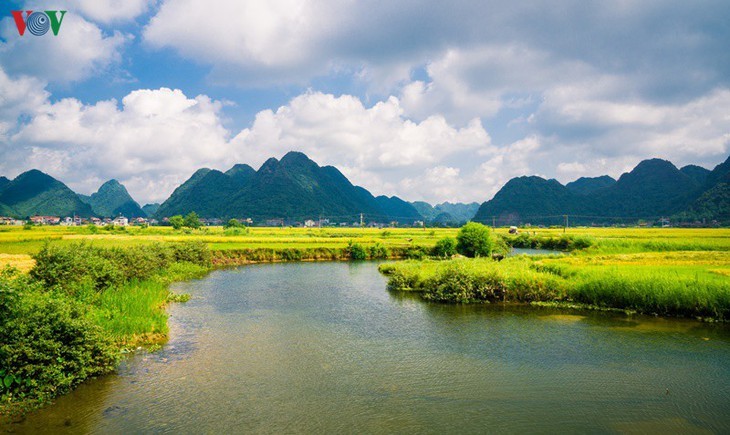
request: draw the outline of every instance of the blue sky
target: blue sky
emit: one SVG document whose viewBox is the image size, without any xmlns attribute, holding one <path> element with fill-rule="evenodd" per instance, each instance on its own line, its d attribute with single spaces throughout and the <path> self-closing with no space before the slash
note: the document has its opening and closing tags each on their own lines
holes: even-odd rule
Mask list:
<svg viewBox="0 0 730 435">
<path fill-rule="evenodd" d="M 48 172 L 81 193 L 90 193 L 111 177 L 123 182 L 140 203 L 162 201 L 200 166 L 224 170 L 238 162 L 258 167 L 268 156 L 280 157 L 289 150 L 303 151 L 320 164 L 336 165 L 354 182 L 376 193 L 432 202 L 488 200 L 510 177 L 534 174 L 567 182 L 582 176 L 619 175 L 646 158 L 661 157 L 680 165 L 697 164 L 711 168 L 730 154 L 730 2 L 620 1 L 452 1 L 353 1 L 127 0 L 4 2 L 0 23 L 0 173 L 11 178 L 32 167 Z M 58 35 L 19 35 L 10 10 L 68 10 Z"/>
</svg>

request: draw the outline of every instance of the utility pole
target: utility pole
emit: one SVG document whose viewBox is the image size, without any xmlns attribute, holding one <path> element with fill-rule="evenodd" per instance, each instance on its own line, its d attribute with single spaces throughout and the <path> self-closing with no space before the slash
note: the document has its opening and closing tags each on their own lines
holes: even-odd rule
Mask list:
<svg viewBox="0 0 730 435">
<path fill-rule="evenodd" d="M 493 225 L 491 226 L 494 228 L 496 228 L 496 218 L 494 215 L 492 218 L 493 223 L 492 221 Z"/>
<path fill-rule="evenodd" d="M 564 229 L 564 233 L 566 232 L 568 225 L 568 215 L 566 215 L 568 214 L 564 215 L 565 220 Z"/>
<path fill-rule="evenodd" d="M 364 227 L 364 220 L 363 213 L 360 213 L 360 226 L 361 228 Z"/>
</svg>

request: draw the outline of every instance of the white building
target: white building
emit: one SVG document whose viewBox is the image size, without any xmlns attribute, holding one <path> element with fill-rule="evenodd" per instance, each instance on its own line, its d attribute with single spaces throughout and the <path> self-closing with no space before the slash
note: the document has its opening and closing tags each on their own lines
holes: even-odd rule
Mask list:
<svg viewBox="0 0 730 435">
<path fill-rule="evenodd" d="M 128 218 L 122 216 L 120 216 L 116 218 L 111 222 L 116 226 L 128 226 L 129 223 Z"/>
</svg>

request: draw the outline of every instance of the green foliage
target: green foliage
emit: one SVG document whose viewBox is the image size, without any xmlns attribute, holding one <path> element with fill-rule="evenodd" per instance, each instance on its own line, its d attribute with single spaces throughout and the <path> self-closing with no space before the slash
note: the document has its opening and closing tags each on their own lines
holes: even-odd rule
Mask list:
<svg viewBox="0 0 730 435">
<path fill-rule="evenodd" d="M 474 222 L 470 222 L 461 228 L 457 236 L 457 243 L 456 250 L 461 254 L 468 257 L 487 257 L 491 255 L 493 247 L 493 242 L 491 237 L 489 228 L 482 224 Z"/>
<path fill-rule="evenodd" d="M 591 238 L 587 236 L 575 235 L 568 235 L 564 234 L 554 237 L 537 236 L 524 233 L 515 236 L 503 235 L 502 239 L 508 246 L 516 248 L 553 250 L 570 252 L 568 251 L 582 250 L 594 245 L 595 241 Z"/>
<path fill-rule="evenodd" d="M 450 258 L 458 252 L 456 251 L 457 241 L 453 238 L 449 237 L 445 237 L 437 241 L 433 249 L 432 254 L 437 257 L 444 258 Z"/>
<path fill-rule="evenodd" d="M 189 228 L 196 229 L 200 228 L 201 226 L 202 225 L 198 216 L 195 212 L 190 212 L 185 216 L 184 221 L 184 226 Z"/>
<path fill-rule="evenodd" d="M 389 277 L 389 288 L 396 290 L 417 291 L 425 300 L 461 303 L 477 303 L 503 301 L 575 303 L 593 307 L 627 310 L 665 316 L 687 316 L 730 321 L 730 282 L 726 279 L 730 271 L 727 267 L 728 256 L 725 252 L 709 253 L 696 252 L 690 257 L 685 253 L 668 254 L 656 253 L 610 256 L 603 255 L 594 256 L 530 257 L 518 256 L 496 262 L 486 259 L 461 259 L 441 262 L 425 261 L 392 263 L 381 267 L 381 271 Z M 693 264 L 709 264 L 711 271 Z"/>
<path fill-rule="evenodd" d="M 497 272 L 493 270 L 466 271 L 461 262 L 455 262 L 432 277 L 427 279 L 423 284 L 424 291 L 423 295 L 424 299 L 433 301 L 462 303 L 479 302 L 490 302 L 502 300 L 506 290 L 504 282 Z"/>
<path fill-rule="evenodd" d="M 99 292 L 132 280 L 142 280 L 150 278 L 154 273 L 169 266 L 175 262 L 185 262 L 207 267 L 211 265 L 211 255 L 206 245 L 201 242 L 195 242 L 146 245 L 124 249 L 107 249 L 97 248 L 87 243 L 83 242 L 68 246 L 59 246 L 48 242 L 34 257 L 36 263 L 30 273 L 31 277 L 40 282 L 47 288 L 56 288 L 71 294 L 75 294 L 89 288 Z"/>
<path fill-rule="evenodd" d="M 372 259 L 388 259 L 390 254 L 386 246 L 378 242 L 374 245 L 370 246 L 368 249 L 369 257 Z"/>
<path fill-rule="evenodd" d="M 28 231 L 33 229 L 33 224 L 30 222 L 26 222 L 23 226 L 23 230 L 24 230 Z"/>
<path fill-rule="evenodd" d="M 367 260 L 367 252 L 365 248 L 361 244 L 357 243 L 349 242 L 346 250 L 348 254 L 349 259 L 354 260 Z"/>
<path fill-rule="evenodd" d="M 176 230 L 178 230 L 182 228 L 185 224 L 185 222 L 184 218 L 180 215 L 176 215 L 169 218 L 169 222 L 172 227 Z"/>
<path fill-rule="evenodd" d="M 85 306 L 60 294 L 44 291 L 40 285 L 22 277 L 12 277 L 2 276 L 0 280 L 0 371 L 3 381 L 0 390 L 0 398 L 3 404 L 10 409 L 17 403 L 41 403 L 68 391 L 88 378 L 113 371 L 117 363 L 118 352 L 102 329 L 89 320 Z"/>
<path fill-rule="evenodd" d="M 226 229 L 235 228 L 245 228 L 245 225 L 237 220 L 232 218 L 226 223 L 225 227 Z"/>
</svg>

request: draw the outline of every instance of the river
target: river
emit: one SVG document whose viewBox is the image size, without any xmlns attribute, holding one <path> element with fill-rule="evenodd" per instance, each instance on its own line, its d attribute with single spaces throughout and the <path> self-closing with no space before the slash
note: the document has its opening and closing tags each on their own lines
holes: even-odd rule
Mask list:
<svg viewBox="0 0 730 435">
<path fill-rule="evenodd" d="M 709 325 L 687 320 L 630 317 L 598 312 L 570 312 L 521 306 L 461 306 L 424 303 L 411 295 L 389 293 L 375 263 L 331 263 L 258 264 L 210 273 L 205 279 L 173 285 L 174 291 L 191 293 L 191 301 L 170 306 L 170 341 L 158 352 L 137 354 L 125 361 L 116 374 L 90 381 L 55 403 L 2 430 L 24 433 L 344 433 L 506 433 L 665 432 L 706 433 L 730 431 L 730 329 L 727 325 Z"/>
</svg>

